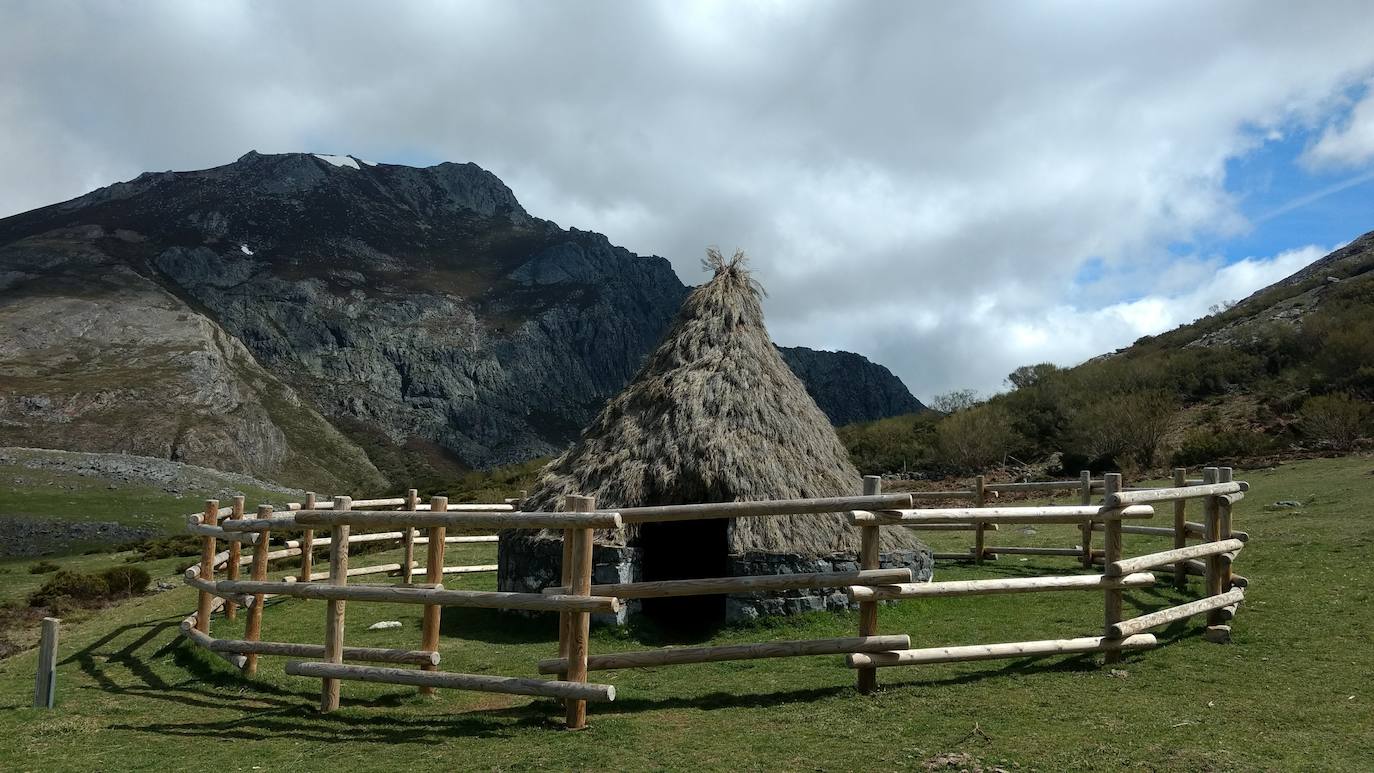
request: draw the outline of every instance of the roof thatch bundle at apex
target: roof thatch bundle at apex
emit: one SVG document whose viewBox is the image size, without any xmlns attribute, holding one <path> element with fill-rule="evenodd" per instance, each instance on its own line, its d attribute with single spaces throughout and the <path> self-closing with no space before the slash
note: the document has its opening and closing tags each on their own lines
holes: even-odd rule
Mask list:
<svg viewBox="0 0 1374 773">
<path fill-rule="evenodd" d="M 862 479 L 831 425 L 778 353 L 764 325 L 760 287 L 747 270 L 742 252 L 727 260 L 713 248 L 705 263 L 714 278 L 690 293 L 664 339 L 626 389 L 610 400 L 576 445 L 546 466 L 522 507 L 531 511 L 557 510 L 566 495 L 594 495 L 597 508 L 837 496 L 861 493 Z M 854 568 L 859 533 L 839 513 L 636 525 L 597 534 L 597 583 Z M 500 582 L 504 589 L 532 590 L 557 581 L 561 533 L 502 535 Z M 929 571 L 929 550 L 906 529 L 884 529 L 885 565 L 907 565 Z M 844 603 L 842 593 L 823 598 L 768 599 L 758 613 L 799 611 Z M 754 617 L 741 607 L 731 617 Z"/>
</svg>

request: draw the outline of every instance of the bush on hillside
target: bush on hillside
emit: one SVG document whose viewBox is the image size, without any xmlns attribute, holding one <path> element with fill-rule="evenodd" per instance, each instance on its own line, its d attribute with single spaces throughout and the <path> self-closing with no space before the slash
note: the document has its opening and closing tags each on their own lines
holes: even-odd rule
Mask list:
<svg viewBox="0 0 1374 773">
<path fill-rule="evenodd" d="M 60 569 L 59 565 L 51 561 L 44 560 L 33 564 L 28 570 L 30 574 L 41 574 L 54 572 Z"/>
<path fill-rule="evenodd" d="M 1003 462 L 1019 439 L 1011 425 L 1011 415 L 1003 406 L 994 404 L 984 404 L 946 417 L 936 425 L 936 444 L 943 461 L 962 471 L 980 471 Z"/>
<path fill-rule="evenodd" d="M 125 546 L 121 549 L 136 551 L 137 555 L 126 558 L 127 562 L 147 561 L 179 556 L 189 556 L 198 555 L 201 550 L 201 538 L 189 535 L 178 535 L 151 539 Z"/>
<path fill-rule="evenodd" d="M 1115 459 L 1119 464 L 1128 462 L 1139 468 L 1148 468 L 1154 465 L 1159 449 L 1177 414 L 1177 404 L 1172 394 L 1162 391 L 1112 395 L 1083 409 L 1074 417 L 1072 433 L 1075 449 L 1089 459 Z"/>
<path fill-rule="evenodd" d="M 1368 403 L 1344 394 L 1315 396 L 1305 402 L 1299 412 L 1299 422 L 1304 436 L 1315 445 L 1341 451 L 1352 450 L 1360 440 L 1368 436 L 1374 421 L 1374 409 Z"/>
<path fill-rule="evenodd" d="M 1171 465 L 1178 467 L 1186 467 L 1232 463 L 1274 452 L 1276 445 L 1274 439 L 1263 433 L 1247 429 L 1200 427 L 1187 432 L 1182 442 L 1170 457 Z"/>
<path fill-rule="evenodd" d="M 87 603 L 97 601 L 109 595 L 110 590 L 108 582 L 102 576 L 64 570 L 58 572 L 29 597 L 29 606 L 51 606 L 64 598 Z"/>
<path fill-rule="evenodd" d="M 146 591 L 151 581 L 149 573 L 142 568 L 130 566 L 117 566 L 105 570 L 99 575 L 105 580 L 111 596 L 132 596 Z"/>
</svg>

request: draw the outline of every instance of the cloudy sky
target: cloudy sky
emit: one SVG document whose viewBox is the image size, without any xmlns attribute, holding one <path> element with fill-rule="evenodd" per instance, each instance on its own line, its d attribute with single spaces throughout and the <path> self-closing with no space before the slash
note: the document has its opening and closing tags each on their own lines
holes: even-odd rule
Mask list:
<svg viewBox="0 0 1374 773">
<path fill-rule="evenodd" d="M 1042 361 L 1070 364 L 1179 324 L 1290 273 L 1374 226 L 1374 20 L 1368 2 L 905 3 L 887 2 L 547 2 L 86 2 L 6 0 L 0 7 L 0 216 L 17 213 L 151 170 L 201 168 L 229 162 L 248 150 L 342 153 L 392 163 L 476 162 L 505 179 L 532 214 L 598 232 L 637 252 L 669 257 L 685 283 L 699 283 L 703 247 L 745 248 L 768 291 L 769 329 L 781 344 L 855 350 L 889 366 L 923 399 L 959 386 L 994 392 L 1016 365 Z"/>
</svg>

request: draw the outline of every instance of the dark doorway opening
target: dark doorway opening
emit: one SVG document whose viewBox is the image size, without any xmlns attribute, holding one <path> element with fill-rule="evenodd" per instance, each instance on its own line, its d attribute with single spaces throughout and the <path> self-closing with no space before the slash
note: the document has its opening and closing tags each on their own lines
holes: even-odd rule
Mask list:
<svg viewBox="0 0 1374 773">
<path fill-rule="evenodd" d="M 640 542 L 643 580 L 650 581 L 722 577 L 729 575 L 728 538 L 729 518 L 708 520 L 643 524 Z M 725 621 L 725 596 L 721 595 L 644 599 L 642 610 L 644 615 L 666 631 L 691 632 L 717 627 Z"/>
</svg>

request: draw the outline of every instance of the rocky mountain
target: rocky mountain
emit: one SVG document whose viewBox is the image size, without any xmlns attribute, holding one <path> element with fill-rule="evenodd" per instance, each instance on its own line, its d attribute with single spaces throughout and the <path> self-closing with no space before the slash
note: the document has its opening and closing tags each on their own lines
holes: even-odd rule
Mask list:
<svg viewBox="0 0 1374 773">
<path fill-rule="evenodd" d="M 500 179 L 474 165 L 445 163 L 425 168 L 363 162 L 350 156 L 249 153 L 234 163 L 202 171 L 152 173 L 0 222 L 0 444 L 134 453 L 161 457 L 329 490 L 369 488 L 387 478 L 410 480 L 526 459 L 558 451 L 631 376 L 658 339 L 687 291 L 664 258 L 636 256 L 595 233 L 566 229 L 528 214 Z M 788 357 L 832 419 L 876 418 L 893 405 L 906 411 L 915 400 L 887 370 L 854 355 L 805 351 Z"/>
<path fill-rule="evenodd" d="M 818 351 L 803 347 L 778 347 L 784 360 L 792 371 L 803 381 L 809 393 L 833 424 L 838 426 L 922 411 L 926 408 L 888 368 L 870 361 L 858 354 L 847 352 Z"/>
</svg>

